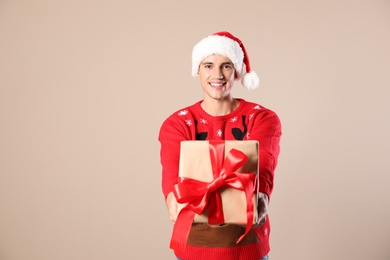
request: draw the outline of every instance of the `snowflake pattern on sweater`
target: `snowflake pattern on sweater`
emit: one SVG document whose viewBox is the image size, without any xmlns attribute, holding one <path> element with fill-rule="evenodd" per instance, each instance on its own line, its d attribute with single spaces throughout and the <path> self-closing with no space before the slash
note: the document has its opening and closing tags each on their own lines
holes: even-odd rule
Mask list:
<svg viewBox="0 0 390 260">
<path fill-rule="evenodd" d="M 180 110 L 176 114 L 188 127 L 192 127 L 194 121 L 195 130 L 197 134 L 195 140 L 209 140 L 213 139 L 236 140 L 242 140 L 249 139 L 250 133 L 248 132 L 247 121 L 246 123 L 247 116 L 249 121 L 253 119 L 255 113 L 251 113 L 247 115 L 236 116 L 228 117 L 222 116 L 213 118 L 213 126 L 217 126 L 217 128 L 211 126 L 208 124 L 208 120 L 201 116 L 202 112 L 195 110 L 199 109 L 194 109 L 198 103 L 186 109 Z M 244 102 L 252 105 L 252 110 L 259 110 L 261 109 L 260 105 Z M 228 138 L 222 138 L 225 136 L 225 132 L 230 130 L 230 134 Z M 212 134 L 213 127 L 216 131 Z"/>
</svg>

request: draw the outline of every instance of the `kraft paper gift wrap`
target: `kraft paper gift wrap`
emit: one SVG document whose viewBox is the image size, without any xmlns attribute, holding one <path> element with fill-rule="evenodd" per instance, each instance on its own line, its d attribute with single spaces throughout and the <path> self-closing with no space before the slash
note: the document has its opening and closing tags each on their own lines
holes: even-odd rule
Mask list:
<svg viewBox="0 0 390 260">
<path fill-rule="evenodd" d="M 212 164 L 210 152 L 210 141 L 181 141 L 179 172 L 179 179 L 183 177 L 194 179 L 204 182 L 211 182 L 215 179 L 213 175 Z M 224 223 L 230 223 L 247 225 L 247 200 L 244 190 L 221 186 L 218 190 L 222 200 L 222 204 Z M 238 150 L 247 156 L 247 160 L 236 172 L 255 175 L 253 187 L 257 187 L 258 173 L 259 146 L 258 141 L 247 140 L 243 141 L 230 141 L 221 141 L 224 145 L 224 150 L 223 155 L 225 158 L 232 149 Z M 195 214 L 194 219 L 195 223 L 208 223 L 208 213 L 209 207 L 207 206 L 205 211 L 201 215 Z M 253 223 L 255 223 L 258 217 L 257 210 L 257 191 L 253 190 Z M 178 208 L 178 212 L 187 205 L 185 204 L 179 204 Z M 221 163 L 219 158 L 217 165 Z"/>
</svg>

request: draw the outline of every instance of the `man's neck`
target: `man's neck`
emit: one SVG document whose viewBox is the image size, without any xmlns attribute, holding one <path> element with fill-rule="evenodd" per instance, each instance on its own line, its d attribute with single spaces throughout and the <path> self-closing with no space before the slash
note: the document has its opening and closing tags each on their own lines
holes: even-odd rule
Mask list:
<svg viewBox="0 0 390 260">
<path fill-rule="evenodd" d="M 229 99 L 220 100 L 212 99 L 205 99 L 201 102 L 201 106 L 204 111 L 212 116 L 221 116 L 226 115 L 234 111 L 239 105 L 240 101 L 233 98 L 229 98 Z"/>
</svg>

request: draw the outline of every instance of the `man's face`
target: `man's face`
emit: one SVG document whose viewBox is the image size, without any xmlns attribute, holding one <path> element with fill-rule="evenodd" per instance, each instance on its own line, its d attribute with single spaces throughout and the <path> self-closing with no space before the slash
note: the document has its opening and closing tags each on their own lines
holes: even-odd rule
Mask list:
<svg viewBox="0 0 390 260">
<path fill-rule="evenodd" d="M 210 99 L 222 100 L 231 97 L 231 90 L 234 82 L 235 76 L 235 71 L 234 66 L 230 59 L 224 56 L 220 55 L 213 55 L 204 59 L 199 66 L 198 75 L 202 86 L 205 99 L 212 98 Z"/>
</svg>

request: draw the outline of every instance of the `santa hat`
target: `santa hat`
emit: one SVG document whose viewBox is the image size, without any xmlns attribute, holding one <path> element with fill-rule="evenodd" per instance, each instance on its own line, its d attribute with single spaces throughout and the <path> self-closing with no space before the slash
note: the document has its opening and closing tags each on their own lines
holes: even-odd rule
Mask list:
<svg viewBox="0 0 390 260">
<path fill-rule="evenodd" d="M 249 59 L 248 55 L 244 46 L 240 39 L 239 39 L 228 32 L 224 31 L 220 32 L 217 32 L 203 39 L 194 46 L 192 54 L 192 77 L 197 75 L 200 63 L 207 57 L 216 54 L 222 55 L 228 57 L 232 62 L 236 71 L 237 75 L 237 79 L 241 79 L 242 85 L 248 89 L 254 89 L 258 87 L 260 82 L 259 78 L 255 72 L 251 70 Z"/>
</svg>

